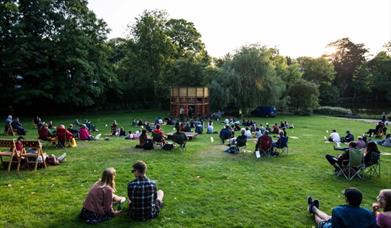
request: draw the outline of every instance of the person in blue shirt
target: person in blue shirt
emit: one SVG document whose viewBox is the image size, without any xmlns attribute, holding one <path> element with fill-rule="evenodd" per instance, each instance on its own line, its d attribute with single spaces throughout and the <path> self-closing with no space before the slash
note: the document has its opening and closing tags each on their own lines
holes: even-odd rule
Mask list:
<svg viewBox="0 0 391 228">
<path fill-rule="evenodd" d="M 230 125 L 226 125 L 223 129 L 221 129 L 219 136 L 222 142 L 223 145 L 226 139 L 227 140 L 233 137 L 232 131 L 229 126 Z"/>
<path fill-rule="evenodd" d="M 362 193 L 356 188 L 346 188 L 343 192 L 347 204 L 335 207 L 332 211 L 332 215 L 331 216 L 320 210 L 320 204 L 318 200 L 312 200 L 312 197 L 308 197 L 308 209 L 309 213 L 313 214 L 315 222 L 319 228 L 339 228 L 346 227 L 363 228 L 367 228 L 376 227 L 376 220 L 374 214 L 367 209 L 359 207 L 362 201 Z"/>
</svg>

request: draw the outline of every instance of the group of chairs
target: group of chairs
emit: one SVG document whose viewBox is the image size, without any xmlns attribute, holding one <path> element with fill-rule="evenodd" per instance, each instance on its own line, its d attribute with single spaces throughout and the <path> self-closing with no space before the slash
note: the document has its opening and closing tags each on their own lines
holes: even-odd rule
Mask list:
<svg viewBox="0 0 391 228">
<path fill-rule="evenodd" d="M 362 151 L 358 149 L 351 149 L 353 150 L 349 150 L 349 159 L 347 164 L 345 165 L 340 165 L 336 163 L 338 170 L 336 174 L 338 176 L 343 176 L 349 181 L 353 180 L 356 177 L 361 179 L 363 178 L 365 174 L 371 175 L 375 175 L 379 177 L 380 177 L 380 169 L 381 167 L 380 162 L 380 158 L 375 162 L 372 164 L 366 165 L 364 161 L 364 155 Z"/>
<path fill-rule="evenodd" d="M 172 141 L 174 145 L 172 146 L 175 148 L 179 148 L 180 151 L 185 151 L 186 149 L 186 145 L 187 141 L 185 138 L 181 137 L 176 137 L 176 136 L 174 133 L 170 139 L 172 140 Z M 159 134 L 152 132 L 152 138 L 153 144 L 161 148 L 167 143 L 163 136 Z"/>
<path fill-rule="evenodd" d="M 15 140 L 11 139 L 10 140 L 6 139 L 0 139 L 0 148 L 2 148 L 0 151 L 0 161 L 3 167 L 6 162 L 4 158 L 8 157 L 8 172 L 11 170 L 12 164 L 17 164 L 16 170 L 19 172 L 22 161 L 25 161 L 25 165 L 34 164 L 34 170 L 37 170 L 39 161 L 41 161 L 44 167 L 46 168 L 46 163 L 44 157 L 44 153 L 42 149 L 42 143 L 38 140 L 24 140 L 23 145 L 24 147 L 22 151 L 17 151 L 16 149 Z M 33 153 L 27 153 L 26 148 L 30 148 L 36 152 Z M 3 151 L 2 149 L 8 149 Z"/>
</svg>

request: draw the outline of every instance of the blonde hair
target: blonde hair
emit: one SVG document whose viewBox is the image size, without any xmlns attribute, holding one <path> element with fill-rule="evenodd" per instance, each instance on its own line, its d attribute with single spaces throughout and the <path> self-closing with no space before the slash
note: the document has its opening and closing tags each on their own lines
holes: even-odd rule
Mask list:
<svg viewBox="0 0 391 228">
<path fill-rule="evenodd" d="M 115 180 L 116 170 L 114 168 L 110 167 L 111 168 L 107 168 L 103 171 L 102 176 L 100 181 L 102 185 L 101 187 L 104 188 L 102 187 L 110 186 L 114 191 L 114 192 L 116 191 L 115 186 Z"/>
</svg>

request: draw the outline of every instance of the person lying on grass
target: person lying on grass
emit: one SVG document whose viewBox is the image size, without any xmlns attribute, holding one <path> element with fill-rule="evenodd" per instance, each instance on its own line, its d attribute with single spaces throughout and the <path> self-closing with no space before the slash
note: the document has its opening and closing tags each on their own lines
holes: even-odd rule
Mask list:
<svg viewBox="0 0 391 228">
<path fill-rule="evenodd" d="M 308 211 L 312 214 L 314 219 L 316 223 L 319 228 L 335 228 L 340 227 L 369 228 L 376 227 L 376 223 L 375 216 L 367 209 L 359 207 L 362 201 L 362 193 L 358 189 L 354 188 L 346 188 L 343 192 L 347 204 L 338 206 L 333 209 L 331 216 L 320 210 L 320 202 L 317 200 L 312 200 L 312 197 L 308 197 L 307 204 L 308 202 Z"/>
<path fill-rule="evenodd" d="M 373 212 L 376 217 L 377 226 L 381 228 L 391 227 L 391 189 L 382 189 L 377 197 L 377 202 L 373 203 L 372 207 L 373 211 Z"/>
<path fill-rule="evenodd" d="M 385 147 L 391 147 L 391 134 L 387 134 L 384 140 L 380 140 L 376 141 L 376 143 Z"/>
<path fill-rule="evenodd" d="M 163 205 L 163 201 L 164 193 L 162 190 L 158 190 L 155 182 L 148 179 L 146 175 L 147 168 L 147 164 L 143 161 L 137 161 L 133 166 L 132 172 L 136 179 L 128 183 L 128 197 L 130 202 L 129 205 L 129 215 L 131 218 L 144 221 L 150 219 L 154 218 L 158 216 Z"/>
<path fill-rule="evenodd" d="M 117 204 L 120 205 L 126 201 L 126 197 L 121 197 L 114 194 L 116 190 L 115 181 L 116 172 L 114 168 L 106 168 L 102 174 L 101 180 L 95 183 L 90 190 L 85 201 L 84 200 L 82 211 L 81 209 L 80 217 L 83 221 L 89 224 L 95 224 L 103 222 L 110 219 L 115 216 L 119 215 L 120 211 L 114 209 L 113 206 Z"/>
</svg>

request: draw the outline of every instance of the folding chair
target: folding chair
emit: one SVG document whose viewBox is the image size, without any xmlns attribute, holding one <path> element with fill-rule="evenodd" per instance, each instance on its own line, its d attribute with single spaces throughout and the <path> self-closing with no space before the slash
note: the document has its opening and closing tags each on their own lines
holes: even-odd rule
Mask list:
<svg viewBox="0 0 391 228">
<path fill-rule="evenodd" d="M 186 149 L 187 137 L 183 132 L 183 135 L 179 135 L 178 133 L 174 133 L 172 137 L 173 142 L 178 145 L 178 147 L 181 151 L 185 151 Z"/>
<path fill-rule="evenodd" d="M 7 151 L 1 151 L 0 154 L 0 161 L 2 164 L 3 166 L 4 162 L 3 157 L 10 157 L 8 164 L 8 172 L 10 172 L 12 164 L 13 163 L 17 163 L 17 171 L 19 171 L 21 161 L 21 157 L 19 155 L 16 150 L 15 141 L 16 140 L 0 140 L 0 148 L 6 148 L 9 150 Z M 16 159 L 18 160 L 14 161 L 14 157 L 18 158 Z"/>
<path fill-rule="evenodd" d="M 22 157 L 26 157 L 27 166 L 29 164 L 34 164 L 34 170 L 36 171 L 38 167 L 39 159 L 43 160 L 42 161 L 42 163 L 45 168 L 47 167 L 45 159 L 43 150 L 42 149 L 42 143 L 38 140 L 24 140 L 23 143 L 24 147 L 27 148 L 31 148 L 35 150 L 37 152 L 33 153 L 27 153 L 27 152 L 21 155 Z M 29 160 L 29 158 L 35 158 L 35 160 Z"/>
<path fill-rule="evenodd" d="M 159 146 L 162 147 L 163 147 L 164 143 L 164 141 L 163 137 L 159 134 L 153 133 L 152 131 L 152 140 L 154 144 Z"/>
<path fill-rule="evenodd" d="M 366 173 L 372 176 L 373 176 L 377 175 L 376 176 L 380 177 L 380 173 L 381 167 L 380 162 L 381 164 L 380 159 L 382 157 L 378 157 L 380 158 L 374 163 L 368 166 L 365 166 L 364 169 L 364 173 Z"/>
<path fill-rule="evenodd" d="M 288 137 L 285 137 L 285 136 L 280 139 L 282 140 L 279 140 L 279 144 L 275 147 L 275 152 L 279 153 L 279 155 L 283 155 L 281 154 L 286 153 L 288 156 Z"/>
<path fill-rule="evenodd" d="M 349 151 L 349 160 L 347 165 L 345 166 L 341 166 L 336 163 L 336 164 L 339 169 L 339 173 L 338 171 L 337 176 L 343 175 L 348 181 L 350 181 L 356 177 L 356 176 L 361 179 L 363 176 L 364 166 L 365 168 L 363 152 L 361 150 L 357 149 L 352 149 L 350 150 Z"/>
</svg>

